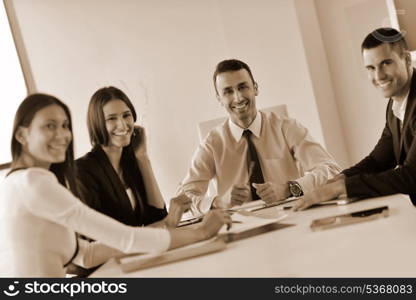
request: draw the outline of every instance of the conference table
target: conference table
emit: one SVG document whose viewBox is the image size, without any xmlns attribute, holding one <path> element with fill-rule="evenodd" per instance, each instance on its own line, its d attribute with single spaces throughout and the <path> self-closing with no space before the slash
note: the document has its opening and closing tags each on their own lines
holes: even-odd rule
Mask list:
<svg viewBox="0 0 416 300">
<path fill-rule="evenodd" d="M 123 273 L 116 261 L 111 259 L 94 272 L 90 277 L 255 277 L 416 277 L 416 211 L 408 196 L 398 194 L 390 196 L 362 200 L 346 205 L 329 205 L 311 208 L 304 211 L 291 213 L 281 223 L 293 225 L 229 243 L 222 251 L 127 273 Z M 389 216 L 349 225 L 317 231 L 311 229 L 310 224 L 315 219 L 384 206 L 389 206 Z M 255 212 L 258 216 L 269 217 L 282 212 L 282 207 L 276 206 Z"/>
</svg>

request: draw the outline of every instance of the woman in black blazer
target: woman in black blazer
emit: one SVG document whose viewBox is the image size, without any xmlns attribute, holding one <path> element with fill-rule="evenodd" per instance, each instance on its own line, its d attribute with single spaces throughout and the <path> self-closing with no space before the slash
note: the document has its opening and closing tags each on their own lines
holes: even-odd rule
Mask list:
<svg viewBox="0 0 416 300">
<path fill-rule="evenodd" d="M 78 178 L 81 188 L 81 197 L 87 205 L 125 224 L 133 226 L 140 226 L 152 224 L 166 225 L 170 227 L 175 227 L 179 221 L 182 214 L 190 205 L 190 200 L 184 195 L 171 199 L 169 216 L 167 213 L 163 199 L 154 176 L 149 159 L 147 155 L 145 133 L 143 128 L 134 125 L 137 118 L 136 112 L 130 100 L 121 90 L 114 87 L 104 87 L 95 92 L 90 101 L 88 111 L 88 127 L 90 139 L 93 146 L 91 151 L 76 161 Z"/>
</svg>

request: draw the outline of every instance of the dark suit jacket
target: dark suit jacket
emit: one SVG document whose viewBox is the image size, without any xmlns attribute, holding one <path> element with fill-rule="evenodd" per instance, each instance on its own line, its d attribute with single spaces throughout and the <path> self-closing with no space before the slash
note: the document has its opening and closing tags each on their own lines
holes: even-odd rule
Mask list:
<svg viewBox="0 0 416 300">
<path fill-rule="evenodd" d="M 96 210 L 113 218 L 125 224 L 133 226 L 147 225 L 162 219 L 167 215 L 166 209 L 158 209 L 148 204 L 145 186 L 142 177 L 139 167 L 133 153 L 129 153 L 127 147 L 123 151 L 121 162 L 125 180 L 135 195 L 137 201 L 136 210 L 133 209 L 123 184 L 102 148 L 98 146 L 93 148 L 91 152 L 76 160 L 77 173 L 77 177 L 79 181 L 81 198 L 85 203 Z M 127 172 L 126 168 L 130 169 Z"/>
<path fill-rule="evenodd" d="M 389 100 L 386 113 L 386 124 L 380 139 L 371 153 L 356 165 L 343 171 L 346 176 L 346 186 L 348 197 L 374 197 L 388 195 L 396 193 L 408 194 L 416 206 L 416 72 L 414 69 L 410 89 L 403 125 L 402 134 L 400 134 L 400 120 L 395 117 L 392 110 L 393 99 Z"/>
</svg>

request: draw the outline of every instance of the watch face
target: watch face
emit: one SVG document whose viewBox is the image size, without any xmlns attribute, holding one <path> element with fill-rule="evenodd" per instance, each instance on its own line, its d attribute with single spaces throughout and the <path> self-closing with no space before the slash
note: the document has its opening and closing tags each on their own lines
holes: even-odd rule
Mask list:
<svg viewBox="0 0 416 300">
<path fill-rule="evenodd" d="M 302 190 L 299 185 L 295 183 L 291 183 L 289 189 L 292 195 L 296 197 L 301 196 L 302 194 Z"/>
</svg>

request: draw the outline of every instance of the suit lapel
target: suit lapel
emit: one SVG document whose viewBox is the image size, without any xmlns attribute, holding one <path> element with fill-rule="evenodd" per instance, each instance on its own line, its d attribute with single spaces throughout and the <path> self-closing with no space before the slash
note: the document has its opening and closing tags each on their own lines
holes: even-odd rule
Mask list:
<svg viewBox="0 0 416 300">
<path fill-rule="evenodd" d="M 113 209 L 124 211 L 122 212 L 126 217 L 134 214 L 130 201 L 126 192 L 123 184 L 118 175 L 111 164 L 107 156 L 104 151 L 100 147 L 96 147 L 95 151 L 96 157 L 98 161 L 97 166 L 100 166 L 102 169 L 102 176 L 106 179 L 107 185 L 105 188 L 109 193 L 113 193 L 116 197 L 115 198 L 116 203 L 113 203 L 118 206 Z"/>
<path fill-rule="evenodd" d="M 389 105 L 388 108 L 389 123 L 391 131 L 392 131 L 393 147 L 396 160 L 397 164 L 398 163 L 400 159 L 401 143 L 400 122 L 400 120 L 395 117 L 391 109 L 391 105 Z M 391 102 L 393 101 L 392 99 Z"/>
</svg>

